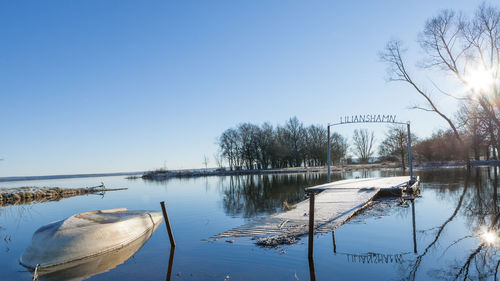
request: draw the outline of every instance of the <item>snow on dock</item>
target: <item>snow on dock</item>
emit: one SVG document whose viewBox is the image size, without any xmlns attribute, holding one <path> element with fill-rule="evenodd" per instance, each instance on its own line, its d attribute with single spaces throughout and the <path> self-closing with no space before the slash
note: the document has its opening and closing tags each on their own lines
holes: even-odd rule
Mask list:
<svg viewBox="0 0 500 281">
<path fill-rule="evenodd" d="M 330 232 L 343 224 L 358 211 L 367 205 L 381 190 L 390 191 L 403 189 L 407 187 L 410 180 L 410 176 L 404 176 L 400 177 L 370 178 L 342 180 L 317 186 L 306 188 L 308 192 L 316 191 L 321 192 L 315 196 L 314 222 L 315 232 L 318 233 Z M 260 219 L 227 231 L 214 236 L 211 238 L 240 237 L 251 237 L 258 240 L 257 244 L 264 246 L 274 246 L 280 244 L 290 244 L 295 242 L 297 238 L 308 233 L 309 215 L 309 198 L 291 207 L 291 210 L 274 214 L 266 218 Z"/>
</svg>

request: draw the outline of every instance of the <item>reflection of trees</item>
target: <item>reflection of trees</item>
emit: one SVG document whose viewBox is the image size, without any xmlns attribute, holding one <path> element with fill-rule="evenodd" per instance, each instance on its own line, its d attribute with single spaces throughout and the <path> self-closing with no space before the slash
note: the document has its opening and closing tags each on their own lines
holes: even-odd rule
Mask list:
<svg viewBox="0 0 500 281">
<path fill-rule="evenodd" d="M 290 174 L 242 176 L 233 176 L 220 178 L 219 188 L 223 196 L 223 207 L 226 213 L 234 216 L 239 215 L 248 218 L 260 215 L 273 213 L 282 209 L 284 200 L 293 205 L 294 204 L 305 199 L 304 188 L 326 182 L 325 175 L 315 173 L 313 174 Z"/>
<path fill-rule="evenodd" d="M 454 184 L 440 186 L 438 191 L 445 194 L 451 198 L 456 198 L 456 195 L 460 194 L 455 209 L 449 218 L 443 222 L 443 224 L 431 230 L 437 229 L 435 236 L 431 242 L 426 246 L 424 250 L 415 260 L 411 267 L 407 280 L 415 280 L 416 274 L 423 259 L 427 254 L 433 250 L 439 250 L 439 240 L 444 230 L 455 217 L 460 213 L 465 219 L 470 232 L 473 235 L 468 235 L 451 242 L 447 247 L 441 247 L 445 252 L 452 247 L 458 247 L 459 243 L 468 239 L 476 239 L 478 245 L 473 249 L 462 260 L 456 259 L 455 264 L 448 266 L 452 270 L 447 271 L 443 271 L 444 277 L 451 277 L 452 280 L 485 280 L 489 278 L 497 278 L 499 259 L 498 244 L 489 244 L 480 236 L 486 232 L 492 232 L 498 235 L 499 227 L 498 184 L 498 178 L 497 167 L 485 169 L 477 169 L 469 174 L 462 172 L 465 176 L 463 187 L 458 187 Z M 446 182 L 450 179 L 441 175 L 441 179 L 435 178 L 437 182 L 440 180 Z M 434 176 L 432 172 L 428 174 L 424 173 L 426 179 Z M 458 177 L 462 179 L 463 175 Z"/>
<path fill-rule="evenodd" d="M 470 278 L 470 267 L 473 263 L 477 272 L 477 279 L 481 280 L 489 277 L 494 276 L 495 280 L 497 279 L 498 267 L 499 262 L 497 249 L 493 246 L 488 245 L 487 241 L 482 241 L 474 251 L 470 254 L 465 262 L 460 268 L 454 279 L 455 280 L 463 276 L 463 280 Z M 497 213 L 491 221 L 486 231 L 493 231 L 498 232 L 498 225 L 500 214 Z M 495 255 L 497 257 L 496 266 L 495 263 Z"/>
<path fill-rule="evenodd" d="M 466 193 L 468 186 L 468 179 L 466 179 L 465 186 L 464 186 L 462 195 L 461 195 L 459 200 L 457 206 L 452 214 L 439 228 L 435 237 L 431 243 L 425 248 L 424 252 L 417 257 L 415 262 L 413 266 L 410 271 L 409 279 L 411 280 L 415 280 L 416 274 L 419 267 L 423 258 L 436 243 L 439 239 L 443 231 L 448 224 L 450 222 L 455 218 L 458 212 L 462 205 L 464 197 Z"/>
<path fill-rule="evenodd" d="M 463 213 L 472 232 L 479 236 L 486 232 L 492 232 L 498 234 L 499 227 L 498 194 L 498 176 L 497 167 L 485 169 L 476 169 L 475 174 L 475 190 L 468 196 Z M 459 270 L 455 276 L 455 280 L 463 277 L 463 281 L 470 276 L 470 266 L 473 265 L 476 270 L 478 279 L 483 279 L 489 276 L 496 276 L 498 260 L 498 252 L 494 245 L 488 245 L 486 241 L 481 241 L 475 250 L 470 253 L 466 261 L 461 265 Z"/>
<path fill-rule="evenodd" d="M 223 207 L 226 213 L 233 216 L 237 216 L 241 215 L 246 218 L 273 213 L 282 210 L 284 200 L 290 204 L 294 204 L 305 199 L 304 188 L 325 183 L 327 175 L 319 173 L 304 173 L 302 174 L 278 174 L 256 175 L 227 176 L 218 178 L 218 190 L 223 196 Z M 332 181 L 340 180 L 345 178 L 391 176 L 400 175 L 401 171 L 358 170 L 360 171 L 355 171 L 331 174 Z"/>
<path fill-rule="evenodd" d="M 421 171 L 419 172 L 421 179 L 422 183 L 425 184 L 429 183 L 436 184 L 436 188 L 443 189 L 449 189 L 450 186 L 456 189 L 460 188 L 459 184 L 463 182 L 466 177 L 466 173 L 464 169 L 460 168 L 438 168 L 433 170 Z"/>
</svg>

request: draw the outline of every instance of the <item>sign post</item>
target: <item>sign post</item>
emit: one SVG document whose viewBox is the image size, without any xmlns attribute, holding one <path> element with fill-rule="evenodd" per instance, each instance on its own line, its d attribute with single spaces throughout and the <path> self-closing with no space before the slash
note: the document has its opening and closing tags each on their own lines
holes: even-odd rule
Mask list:
<svg viewBox="0 0 500 281">
<path fill-rule="evenodd" d="M 412 185 L 414 181 L 413 174 L 412 154 L 411 137 L 410 122 L 408 120 L 407 124 L 408 140 L 408 155 L 409 161 L 410 179 L 410 186 Z"/>
<path fill-rule="evenodd" d="M 327 150 L 327 160 L 328 166 L 327 168 L 328 172 L 327 181 L 329 184 L 330 180 L 330 147 L 330 124 L 328 124 L 327 129 L 328 133 Z"/>
<path fill-rule="evenodd" d="M 410 184 L 412 184 L 414 180 L 413 175 L 412 153 L 411 140 L 410 121 L 405 123 L 396 121 L 396 115 L 366 114 L 364 115 L 356 115 L 346 116 L 340 117 L 340 122 L 338 123 L 327 124 L 328 135 L 327 146 L 327 168 L 328 172 L 327 181 L 329 183 L 331 179 L 330 174 L 331 174 L 330 169 L 331 164 L 330 155 L 330 127 L 340 125 L 355 123 L 386 123 L 403 125 L 407 125 L 408 137 L 408 156 L 410 175 Z"/>
</svg>

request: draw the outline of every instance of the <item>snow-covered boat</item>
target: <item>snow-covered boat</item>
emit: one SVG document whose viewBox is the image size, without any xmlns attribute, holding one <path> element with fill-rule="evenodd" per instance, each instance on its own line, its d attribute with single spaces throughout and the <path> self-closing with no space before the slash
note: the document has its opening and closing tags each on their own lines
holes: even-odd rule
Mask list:
<svg viewBox="0 0 500 281">
<path fill-rule="evenodd" d="M 78 213 L 66 219 L 49 224 L 38 229 L 33 235 L 32 242 L 20 258 L 20 264 L 32 270 L 38 267 L 38 271 L 50 272 L 74 266 L 84 262 L 89 259 L 119 250 L 132 243 L 135 244 L 139 241 L 146 242 L 162 221 L 162 214 L 158 212 L 139 210 L 114 209 Z"/>
</svg>

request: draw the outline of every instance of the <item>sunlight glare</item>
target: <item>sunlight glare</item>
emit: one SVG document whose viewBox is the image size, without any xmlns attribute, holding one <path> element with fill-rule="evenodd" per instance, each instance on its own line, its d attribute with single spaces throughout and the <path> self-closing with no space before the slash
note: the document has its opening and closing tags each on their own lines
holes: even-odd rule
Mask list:
<svg viewBox="0 0 500 281">
<path fill-rule="evenodd" d="M 491 70 L 483 69 L 475 69 L 467 74 L 465 78 L 467 84 L 469 88 L 475 92 L 485 92 L 491 89 L 492 86 L 494 85 L 495 81 L 493 74 Z"/>
<path fill-rule="evenodd" d="M 481 236 L 481 237 L 485 243 L 490 245 L 495 243 L 496 242 L 498 238 L 497 234 L 493 231 L 485 231 Z"/>
</svg>

